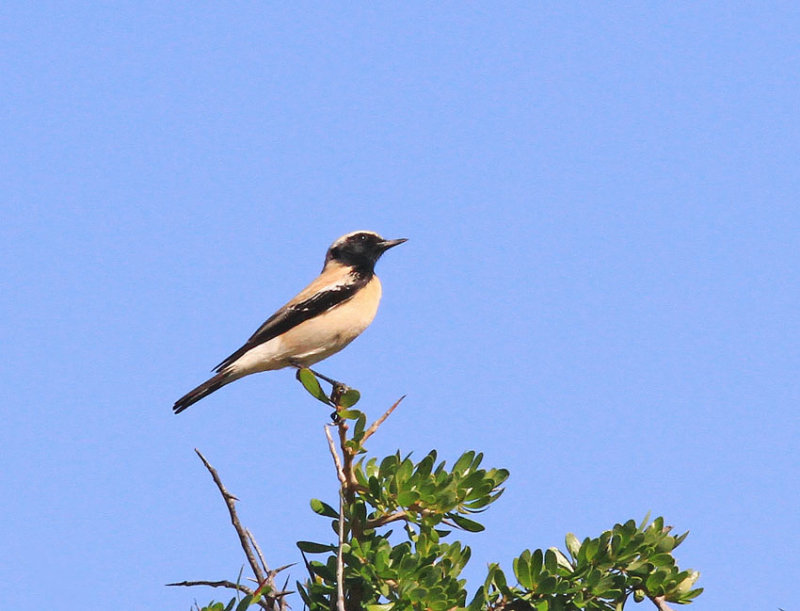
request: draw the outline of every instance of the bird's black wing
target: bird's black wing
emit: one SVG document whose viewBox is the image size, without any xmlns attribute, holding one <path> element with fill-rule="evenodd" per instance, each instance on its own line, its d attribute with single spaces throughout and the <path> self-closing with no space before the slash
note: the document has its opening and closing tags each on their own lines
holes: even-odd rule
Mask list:
<svg viewBox="0 0 800 611">
<path fill-rule="evenodd" d="M 342 284 L 320 292 L 305 300 L 288 304 L 282 308 L 263 323 L 242 347 L 228 357 L 215 367 L 214 371 L 219 372 L 234 362 L 251 349 L 276 337 L 288 331 L 305 321 L 315 317 L 349 300 L 365 285 L 368 279 L 359 279 L 355 282 Z"/>
</svg>

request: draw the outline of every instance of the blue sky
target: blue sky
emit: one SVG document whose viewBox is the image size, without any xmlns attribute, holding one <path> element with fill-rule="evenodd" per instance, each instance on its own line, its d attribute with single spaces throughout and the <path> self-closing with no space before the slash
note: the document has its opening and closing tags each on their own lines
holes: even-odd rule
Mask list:
<svg viewBox="0 0 800 611">
<path fill-rule="evenodd" d="M 318 368 L 362 390 L 362 408 L 374 418 L 403 393 L 409 397 L 371 442 L 374 454 L 435 449 L 451 461 L 467 448 L 484 451 L 486 464 L 511 470 L 506 493 L 484 517 L 487 533 L 462 537 L 472 547 L 471 590 L 491 560 L 507 566 L 522 549 L 562 545 L 565 532 L 588 536 L 649 511 L 691 535 L 677 553 L 679 564 L 703 572 L 697 609 L 789 609 L 795 600 L 800 466 L 797 456 L 800 353 L 800 178 L 800 9 L 796 3 L 390 4 L 276 3 L 10 3 L 0 10 L 0 69 L 2 240 L 0 435 L 0 600 L 7 609 L 36 609 L 52 598 L 68 609 L 183 609 L 227 594 L 164 588 L 163 583 L 185 579 L 234 579 L 243 559 L 220 497 L 191 449 L 198 447 L 219 470 L 273 566 L 299 561 L 295 540 L 330 538 L 329 526 L 308 509 L 309 497 L 335 500 L 336 482 L 322 430 L 328 412 L 304 393 L 288 370 L 249 377 L 174 417 L 169 407 L 319 271 L 327 245 L 344 232 L 363 228 L 410 240 L 380 260 L 384 298 L 376 321 L 360 339 Z"/>
</svg>

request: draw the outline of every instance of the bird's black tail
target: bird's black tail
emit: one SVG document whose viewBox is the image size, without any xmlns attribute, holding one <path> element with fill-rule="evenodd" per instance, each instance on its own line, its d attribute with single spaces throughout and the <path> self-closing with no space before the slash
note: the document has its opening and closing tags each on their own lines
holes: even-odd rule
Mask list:
<svg viewBox="0 0 800 611">
<path fill-rule="evenodd" d="M 227 384 L 235 380 L 237 378 L 227 373 L 219 373 L 189 392 L 174 403 L 173 410 L 175 414 L 182 412 L 193 404 Z"/>
</svg>

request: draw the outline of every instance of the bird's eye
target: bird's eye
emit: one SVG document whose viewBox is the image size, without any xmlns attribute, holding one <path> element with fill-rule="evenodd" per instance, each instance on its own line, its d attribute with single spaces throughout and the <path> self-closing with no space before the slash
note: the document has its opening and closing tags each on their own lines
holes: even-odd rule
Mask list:
<svg viewBox="0 0 800 611">
<path fill-rule="evenodd" d="M 361 234 L 360 233 L 359 238 L 362 241 L 366 241 L 367 239 L 367 235 L 365 234 Z"/>
</svg>

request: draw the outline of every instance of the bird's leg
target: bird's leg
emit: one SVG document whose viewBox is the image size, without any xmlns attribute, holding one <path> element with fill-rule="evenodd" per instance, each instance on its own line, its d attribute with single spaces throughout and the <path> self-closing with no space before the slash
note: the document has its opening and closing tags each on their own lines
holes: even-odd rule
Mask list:
<svg viewBox="0 0 800 611">
<path fill-rule="evenodd" d="M 334 406 L 336 406 L 337 412 L 335 412 L 335 418 L 333 418 L 334 422 L 338 422 L 338 411 L 340 408 L 340 401 L 343 394 L 349 390 L 349 386 L 345 384 L 327 377 L 314 371 L 314 370 L 309 369 L 313 374 L 331 384 L 331 392 L 329 397 Z"/>
<path fill-rule="evenodd" d="M 335 406 L 339 409 L 341 399 L 342 395 L 349 390 L 349 387 L 339 382 L 335 382 L 332 387 L 330 399 Z"/>
<path fill-rule="evenodd" d="M 347 385 L 328 377 L 313 370 L 312 371 L 309 367 L 309 371 L 317 377 L 322 379 L 330 384 L 331 384 L 332 388 L 341 387 L 348 388 Z"/>
</svg>

